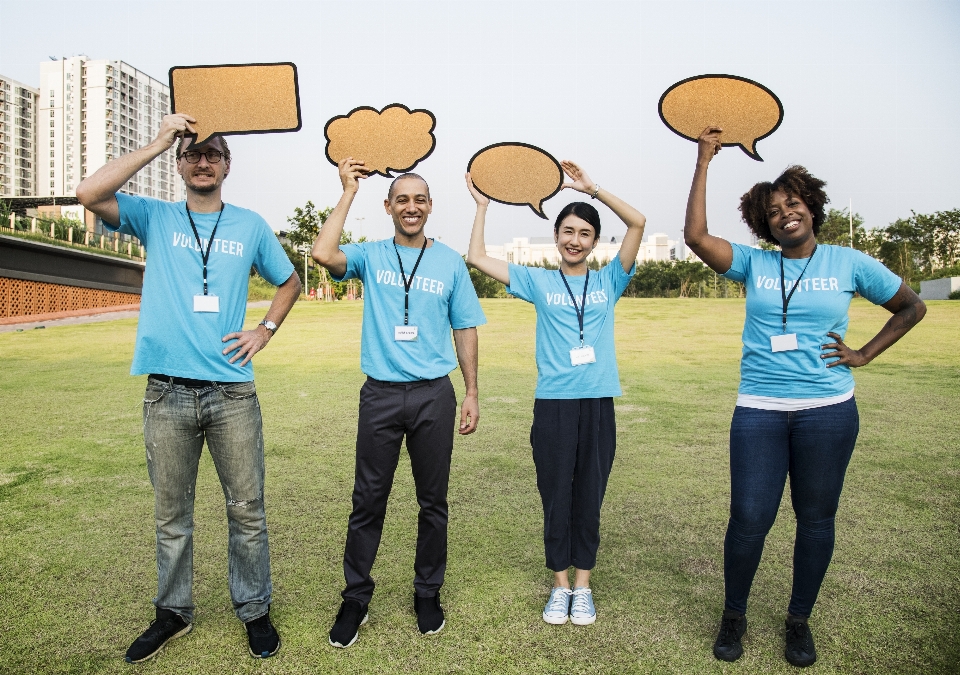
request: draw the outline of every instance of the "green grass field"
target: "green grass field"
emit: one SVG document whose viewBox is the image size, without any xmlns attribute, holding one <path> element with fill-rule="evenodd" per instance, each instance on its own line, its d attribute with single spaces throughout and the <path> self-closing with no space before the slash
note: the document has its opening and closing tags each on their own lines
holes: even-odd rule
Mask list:
<svg viewBox="0 0 960 675">
<path fill-rule="evenodd" d="M 209 455 L 204 454 L 197 491 L 195 630 L 137 673 L 786 673 L 794 670 L 782 659 L 783 619 L 790 588 L 793 516 L 786 496 L 753 589 L 743 659 L 722 665 L 710 653 L 722 604 L 722 546 L 728 499 L 727 433 L 738 381 L 742 300 L 623 300 L 618 304 L 617 345 L 624 396 L 618 403 L 618 452 L 604 506 L 600 555 L 592 582 L 600 618 L 593 627 L 547 626 L 539 617 L 552 579 L 542 560 L 542 516 L 528 441 L 535 378 L 533 309 L 516 300 L 483 300 L 489 323 L 480 329 L 480 431 L 456 441 L 450 493 L 450 555 L 443 597 L 448 623 L 442 634 L 425 639 L 417 632 L 411 597 L 417 507 L 407 458 L 401 459 L 374 577 L 379 581 L 368 622 L 353 649 L 335 650 L 326 643 L 342 583 L 341 559 L 353 479 L 353 453 L 359 385 L 360 303 L 299 303 L 267 350 L 257 357 L 257 381 L 265 420 L 268 507 L 275 593 L 272 616 L 285 641 L 279 656 L 262 662 L 247 656 L 244 630 L 232 613 L 226 582 L 226 533 L 223 498 Z M 0 334 L 0 673 L 132 673 L 121 655 L 150 619 L 156 580 L 151 489 L 145 469 L 140 406 L 145 378 L 128 376 L 135 334 L 134 320 Z M 856 375 L 862 428 L 841 501 L 836 552 L 811 623 L 821 656 L 812 673 L 957 673 L 960 595 L 960 354 L 960 302 L 931 302 L 926 319 L 899 344 Z M 878 330 L 889 314 L 859 299 L 853 303 L 849 342 L 858 346 Z M 254 309 L 248 319 L 252 326 L 265 310 Z"/>
</svg>

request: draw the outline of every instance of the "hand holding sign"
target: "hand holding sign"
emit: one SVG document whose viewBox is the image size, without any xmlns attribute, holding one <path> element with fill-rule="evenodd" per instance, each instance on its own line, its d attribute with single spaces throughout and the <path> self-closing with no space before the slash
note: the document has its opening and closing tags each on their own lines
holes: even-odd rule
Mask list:
<svg viewBox="0 0 960 675">
<path fill-rule="evenodd" d="M 696 142 L 705 128 L 710 127 L 722 128 L 722 146 L 740 146 L 746 154 L 757 161 L 763 161 L 755 149 L 756 142 L 772 134 L 779 126 L 783 118 L 783 106 L 774 93 L 759 83 L 741 77 L 726 75 L 704 75 L 686 79 L 671 86 L 662 96 L 659 102 L 659 115 L 668 127 L 680 136 Z"/>
<path fill-rule="evenodd" d="M 363 163 L 364 170 L 390 178 L 392 172 L 403 172 L 411 170 L 434 151 L 436 141 L 432 132 L 435 127 L 436 119 L 432 112 L 420 109 L 412 111 L 402 104 L 391 104 L 381 111 L 365 106 L 356 108 L 346 115 L 334 117 L 327 122 L 324 131 L 327 142 L 325 153 L 328 160 L 337 166 L 349 156 Z"/>
<path fill-rule="evenodd" d="M 486 197 L 505 204 L 530 206 L 539 217 L 546 219 L 542 206 L 543 202 L 560 192 L 563 176 L 560 163 L 548 153 L 537 147 L 522 143 L 498 143 L 481 149 L 471 158 L 467 169 L 477 190 Z"/>
</svg>

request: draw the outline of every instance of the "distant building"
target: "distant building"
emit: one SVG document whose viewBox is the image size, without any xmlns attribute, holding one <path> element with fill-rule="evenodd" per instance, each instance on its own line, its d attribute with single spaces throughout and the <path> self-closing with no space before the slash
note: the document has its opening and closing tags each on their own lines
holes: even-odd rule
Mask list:
<svg viewBox="0 0 960 675">
<path fill-rule="evenodd" d="M 0 75 L 0 196 L 29 196 L 37 193 L 36 149 L 38 90 L 32 87 Z"/>
<path fill-rule="evenodd" d="M 518 264 L 546 263 L 552 265 L 559 265 L 560 260 L 558 248 L 552 237 L 522 237 L 500 246 L 486 246 L 486 254 L 494 258 Z M 639 265 L 647 261 L 661 261 L 695 259 L 692 253 L 687 250 L 683 243 L 670 240 L 666 234 L 655 233 L 648 236 L 647 240 L 641 244 L 636 260 Z M 621 244 L 616 237 L 602 237 L 588 259 L 603 263 L 611 260 L 619 254 Z"/>
<path fill-rule="evenodd" d="M 159 128 L 162 117 L 170 111 L 170 87 L 121 61 L 91 60 L 86 56 L 81 55 L 41 63 L 40 74 L 37 155 L 38 176 L 36 193 L 40 196 L 73 196 L 78 183 L 112 159 L 141 147 L 153 140 Z M 121 192 L 172 201 L 183 199 L 184 189 L 176 169 L 174 147 L 151 162 L 122 188 Z"/>
</svg>

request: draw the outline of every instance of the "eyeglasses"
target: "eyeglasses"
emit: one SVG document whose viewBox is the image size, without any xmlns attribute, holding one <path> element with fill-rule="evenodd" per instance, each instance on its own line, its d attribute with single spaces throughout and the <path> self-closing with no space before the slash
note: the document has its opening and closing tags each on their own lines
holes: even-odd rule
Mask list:
<svg viewBox="0 0 960 675">
<path fill-rule="evenodd" d="M 181 158 L 185 159 L 189 163 L 195 164 L 200 162 L 200 156 L 205 156 L 209 164 L 214 164 L 219 163 L 224 155 L 221 151 L 210 149 L 202 153 L 199 151 L 192 150 L 181 153 L 178 159 Z"/>
</svg>

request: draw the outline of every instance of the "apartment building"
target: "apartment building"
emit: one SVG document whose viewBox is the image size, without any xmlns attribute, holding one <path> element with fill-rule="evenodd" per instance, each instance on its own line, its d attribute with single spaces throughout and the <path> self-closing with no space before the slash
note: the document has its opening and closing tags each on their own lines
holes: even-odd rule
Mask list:
<svg viewBox="0 0 960 675">
<path fill-rule="evenodd" d="M 161 119 L 170 109 L 169 87 L 122 61 L 96 60 L 80 55 L 46 62 L 40 65 L 39 107 L 37 133 L 37 195 L 42 196 L 73 196 L 80 181 L 112 159 L 136 149 L 151 141 L 159 129 Z M 149 164 L 120 190 L 125 193 L 148 196 L 169 201 L 184 199 L 182 182 L 176 172 L 175 147 Z"/>
<path fill-rule="evenodd" d="M 519 264 L 546 263 L 559 266 L 560 258 L 558 249 L 552 237 L 521 237 L 500 246 L 486 246 L 487 255 L 502 260 Z M 636 260 L 639 265 L 647 261 L 661 261 L 695 259 L 694 255 L 686 249 L 683 243 L 669 239 L 665 233 L 649 234 L 646 241 L 641 244 Z M 616 237 L 602 237 L 588 258 L 603 263 L 611 260 L 619 254 L 621 244 Z"/>
<path fill-rule="evenodd" d="M 0 196 L 28 196 L 36 194 L 37 186 L 36 161 L 36 147 L 38 90 L 22 83 L 0 75 Z"/>
</svg>

